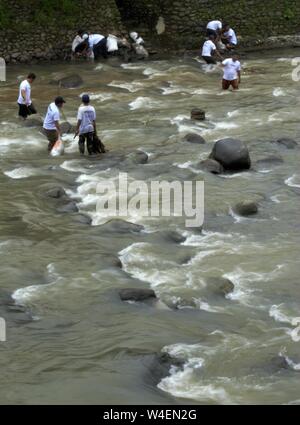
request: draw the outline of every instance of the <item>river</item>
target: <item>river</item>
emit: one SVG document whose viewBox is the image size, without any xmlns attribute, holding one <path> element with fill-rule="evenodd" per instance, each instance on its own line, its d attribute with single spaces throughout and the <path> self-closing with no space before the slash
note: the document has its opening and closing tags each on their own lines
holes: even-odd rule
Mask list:
<svg viewBox="0 0 300 425">
<path fill-rule="evenodd" d="M 220 91 L 221 71 L 204 65 L 190 57 L 119 65 L 113 61 L 102 64 L 68 63 L 36 65 L 30 68 L 38 77 L 33 86 L 33 100 L 41 115 L 58 92 L 66 98 L 65 116 L 74 125 L 81 94 L 88 91 L 97 110 L 99 134 L 110 152 L 100 159 L 80 157 L 73 135 L 65 135 L 66 151 L 63 157 L 49 158 L 46 151 L 47 142 L 37 128 L 25 128 L 17 117 L 16 101 L 19 81 L 30 70 L 24 65 L 8 67 L 6 83 L 1 83 L 0 100 L 0 181 L 1 185 L 0 256 L 0 314 L 7 322 L 7 342 L 0 342 L 1 385 L 0 398 L 2 404 L 40 404 L 44 403 L 99 404 L 300 404 L 300 366 L 298 326 L 300 288 L 299 283 L 299 196 L 300 192 L 299 149 L 287 149 L 271 142 L 283 136 L 299 140 L 299 82 L 293 82 L 291 61 L 298 49 L 249 54 L 241 60 L 244 67 L 240 92 L 233 93 Z M 129 216 L 128 221 L 141 225 L 144 229 L 120 227 L 96 209 L 96 186 L 103 181 L 115 181 L 120 171 L 127 172 L 130 179 L 149 180 L 205 180 L 205 220 L 202 232 L 185 226 L 181 218 Z M 198 170 L 197 163 L 208 156 L 215 141 L 225 137 L 239 138 L 248 144 L 253 165 L 251 171 L 217 176 Z M 153 288 L 161 301 L 154 303 L 127 303 L 120 300 L 118 290 L 130 287 Z M 44 195 L 53 186 L 61 186 L 76 203 L 81 214 L 59 212 L 61 201 Z M 48 82 L 60 73 L 81 75 L 85 85 L 75 89 L 59 89 Z M 248 218 L 238 217 L 230 208 L 239 201 L 251 198 L 259 203 L 259 214 Z M 224 297 L 212 290 L 209 283 L 220 278 L 230 279 L 235 289 Z M 183 141 L 184 135 L 191 132 L 199 133 L 207 140 L 204 146 Z M 205 122 L 190 121 L 190 112 L 193 107 L 204 108 L 207 118 Z M 148 162 L 141 165 L 134 160 L 133 152 L 147 152 Z M 274 155 L 283 161 L 260 163 L 256 161 Z M 162 353 L 169 354 L 168 367 L 161 366 Z M 91 225 L 84 223 L 83 216 L 91 217 Z M 14 304 L 5 302 L 8 296 L 13 296 Z"/>
</svg>

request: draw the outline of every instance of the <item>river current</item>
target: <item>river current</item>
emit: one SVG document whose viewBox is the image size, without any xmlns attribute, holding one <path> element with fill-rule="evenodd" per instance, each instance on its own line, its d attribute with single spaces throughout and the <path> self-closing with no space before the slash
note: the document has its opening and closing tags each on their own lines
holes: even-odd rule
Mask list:
<svg viewBox="0 0 300 425">
<path fill-rule="evenodd" d="M 44 403 L 149 404 L 296 404 L 300 404 L 299 305 L 299 241 L 300 150 L 286 148 L 271 142 L 282 137 L 289 137 L 299 142 L 299 82 L 292 80 L 292 60 L 298 49 L 249 54 L 242 58 L 243 71 L 241 89 L 236 93 L 220 91 L 221 69 L 203 64 L 191 57 L 123 64 L 114 61 L 96 64 L 64 63 L 31 66 L 38 77 L 32 88 L 34 103 L 42 116 L 53 97 L 60 93 L 67 100 L 63 114 L 74 125 L 81 94 L 88 92 L 96 109 L 99 134 L 110 152 L 99 159 L 79 156 L 77 143 L 72 134 L 64 136 L 66 151 L 63 157 L 50 158 L 46 152 L 47 141 L 37 128 L 25 128 L 17 116 L 16 102 L 19 82 L 28 72 L 28 66 L 12 66 L 7 69 L 7 81 L 0 85 L 0 192 L 0 314 L 7 322 L 7 342 L 0 342 L 1 404 L 40 404 Z M 100 182 L 116 181 L 121 170 L 133 180 L 205 180 L 205 219 L 203 230 L 186 228 L 182 218 L 130 216 L 127 221 L 144 227 L 127 227 L 111 221 L 96 208 L 96 187 Z M 214 142 L 225 137 L 239 138 L 249 146 L 253 169 L 242 173 L 215 175 L 199 170 L 198 163 L 209 155 Z M 160 301 L 151 304 L 121 302 L 118 290 L 129 287 L 153 288 Z M 61 200 L 48 198 L 44 193 L 56 186 L 62 187 L 77 205 L 79 212 L 61 213 Z M 82 88 L 62 89 L 48 83 L 56 76 L 78 73 L 84 81 Z M 260 205 L 258 214 L 248 218 L 239 217 L 231 211 L 236 202 L 252 198 Z M 213 290 L 210 282 L 228 278 L 234 285 L 234 291 L 224 296 Z M 195 106 L 206 110 L 206 122 L 190 121 L 190 112 Z M 205 138 L 207 144 L 199 145 L 182 141 L 186 133 L 197 133 Z M 142 164 L 135 160 L 136 151 L 148 154 L 148 163 Z M 277 161 L 258 161 L 271 156 L 277 156 Z M 84 222 L 84 216 L 91 218 L 91 225 Z M 15 301 L 6 303 L 9 296 Z"/>
</svg>

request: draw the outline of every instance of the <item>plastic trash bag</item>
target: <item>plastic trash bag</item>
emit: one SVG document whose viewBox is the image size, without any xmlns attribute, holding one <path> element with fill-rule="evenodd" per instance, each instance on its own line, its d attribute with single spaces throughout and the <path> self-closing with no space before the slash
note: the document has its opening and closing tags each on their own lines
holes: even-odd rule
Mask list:
<svg viewBox="0 0 300 425">
<path fill-rule="evenodd" d="M 62 155 L 63 155 L 64 151 L 64 144 L 62 140 L 60 139 L 58 139 L 54 145 L 50 153 L 50 154 L 52 157 L 56 157 Z"/>
</svg>

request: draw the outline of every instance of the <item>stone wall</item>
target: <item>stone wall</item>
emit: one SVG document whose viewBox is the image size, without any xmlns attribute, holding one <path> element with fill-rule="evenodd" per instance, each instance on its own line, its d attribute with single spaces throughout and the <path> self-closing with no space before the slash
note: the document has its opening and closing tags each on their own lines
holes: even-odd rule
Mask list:
<svg viewBox="0 0 300 425">
<path fill-rule="evenodd" d="M 138 30 L 156 48 L 170 47 L 174 49 L 198 48 L 203 40 L 204 29 L 208 20 L 222 18 L 230 23 L 241 37 L 242 43 L 247 44 L 247 40 L 256 44 L 270 36 L 300 33 L 300 0 L 234 0 L 174 0 L 44 0 L 0 0 L 0 24 L 1 22 L 1 10 L 8 10 L 12 19 L 10 24 L 4 28 L 0 26 L 0 57 L 4 57 L 7 62 L 62 59 L 67 57 L 70 53 L 70 44 L 76 32 L 79 27 L 104 34 L 114 29 Z M 48 17 L 44 5 L 56 1 L 59 6 L 52 10 Z M 61 11 L 64 6 L 68 8 L 66 12 Z"/>
</svg>

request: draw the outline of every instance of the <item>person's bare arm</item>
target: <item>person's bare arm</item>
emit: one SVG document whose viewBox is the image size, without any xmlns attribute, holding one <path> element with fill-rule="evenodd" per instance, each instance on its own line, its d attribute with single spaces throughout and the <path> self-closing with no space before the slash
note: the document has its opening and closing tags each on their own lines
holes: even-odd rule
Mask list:
<svg viewBox="0 0 300 425">
<path fill-rule="evenodd" d="M 214 52 L 215 55 L 219 57 L 219 60 L 220 58 L 222 62 L 224 59 L 218 50 L 216 49 Z"/>
<path fill-rule="evenodd" d="M 238 71 L 238 79 L 240 85 L 241 82 L 241 71 Z"/>
<path fill-rule="evenodd" d="M 29 103 L 27 100 L 27 97 L 26 92 L 23 88 L 21 91 L 22 98 L 23 97 L 24 102 L 28 107 Z"/>
<path fill-rule="evenodd" d="M 95 135 L 97 135 L 96 121 L 94 119 L 93 123 L 94 131 Z"/>
<path fill-rule="evenodd" d="M 59 126 L 59 121 L 55 121 L 55 125 L 57 130 L 58 136 L 59 139 L 61 135 L 60 124 Z"/>
<path fill-rule="evenodd" d="M 77 123 L 75 133 L 75 137 L 79 134 L 79 130 L 82 120 L 78 120 Z"/>
</svg>

